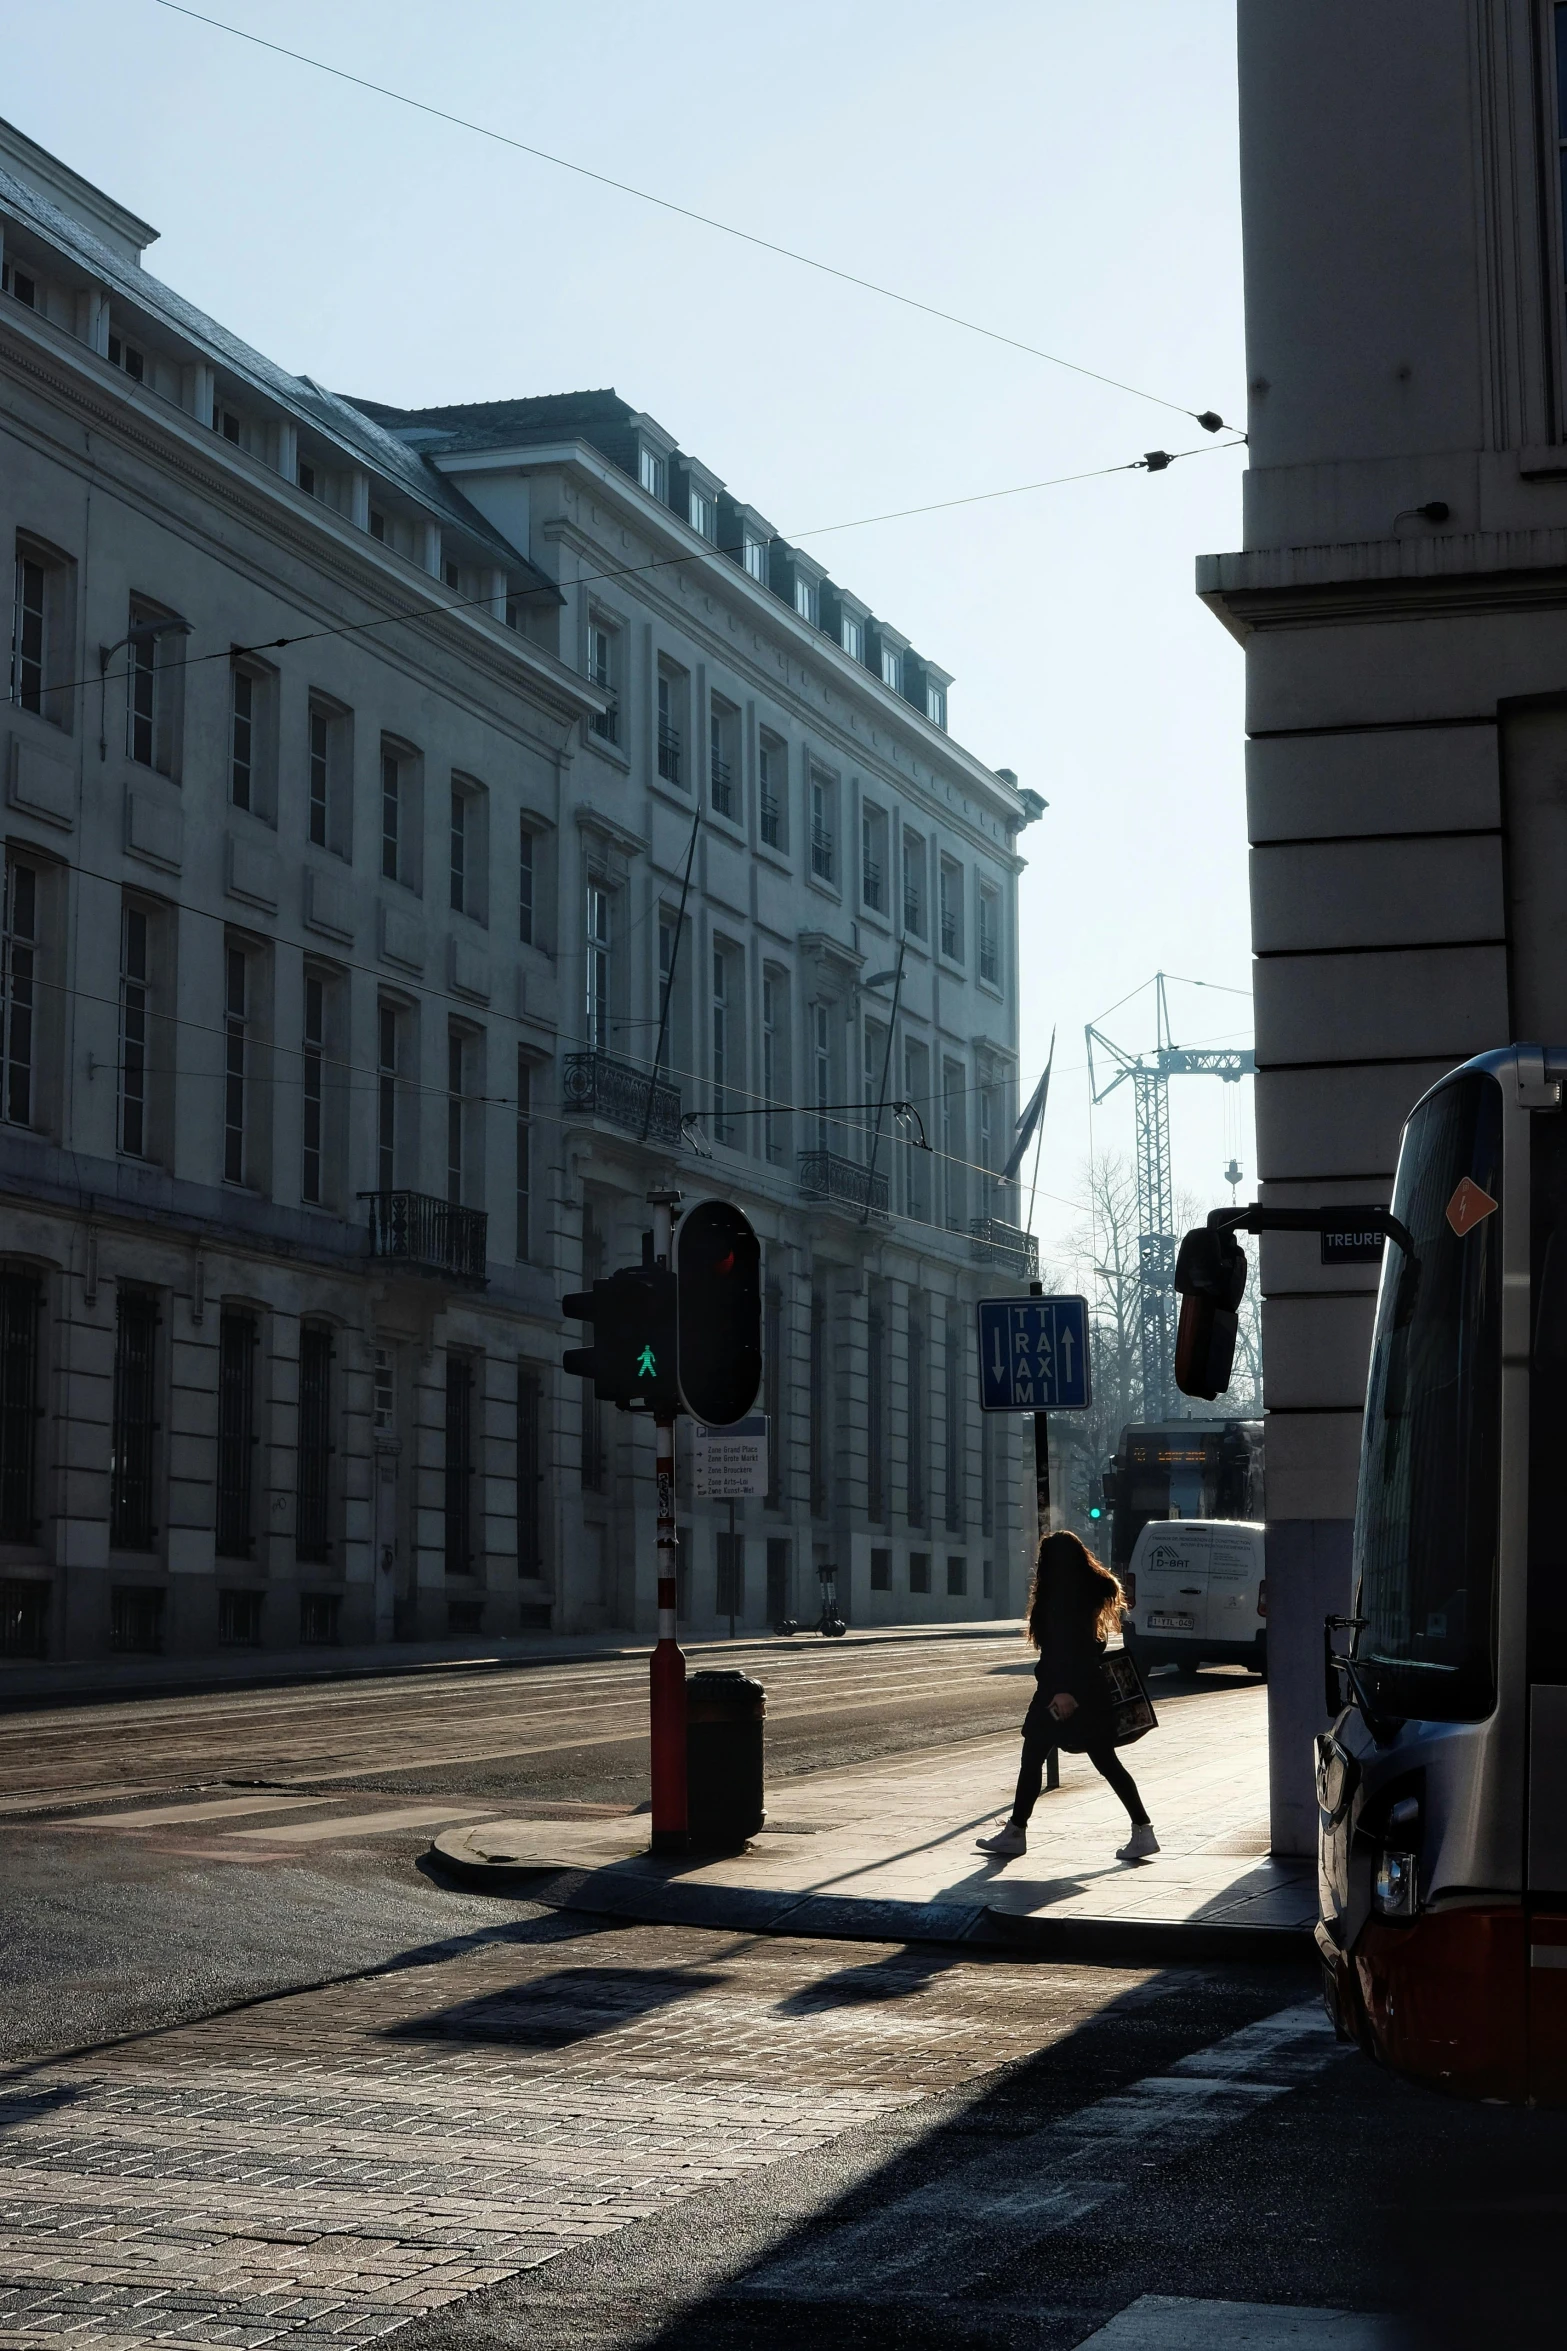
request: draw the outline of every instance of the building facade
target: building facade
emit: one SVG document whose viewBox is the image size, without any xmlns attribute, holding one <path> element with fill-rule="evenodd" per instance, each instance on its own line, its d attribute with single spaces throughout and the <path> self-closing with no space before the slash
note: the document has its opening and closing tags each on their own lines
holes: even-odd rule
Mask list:
<svg viewBox="0 0 1567 2351">
<path fill-rule="evenodd" d="M 650 1184 L 738 1199 L 763 1235 L 770 1493 L 735 1510 L 681 1501 L 683 1617 L 694 1630 L 816 1612 L 814 1567 L 830 1561 L 855 1617 L 978 1614 L 1015 1604 L 1026 1537 L 1022 1456 L 1010 1425 L 982 1428 L 972 1395 L 972 1301 L 1030 1270 L 1012 1191 L 996 1182 L 1017 1110 L 1016 834 L 1042 804 L 950 741 L 943 674 L 612 394 L 409 417 L 288 375 L 155 281 L 140 262 L 154 232 L 18 133 L 0 125 L 0 521 L 14 550 L 0 1041 L 0 1622 L 8 1654 L 66 1656 L 651 1625 L 651 1433 L 562 1375 L 560 1294 L 638 1255 Z"/>
<path fill-rule="evenodd" d="M 1567 243 L 1561 206 L 1567 135 L 1567 22 L 1544 0 L 1320 0 L 1305 10 L 1240 0 L 1240 94 L 1250 439 L 1243 550 L 1200 561 L 1198 590 L 1246 649 L 1259 1154 L 1263 1199 L 1286 1206 L 1388 1201 L 1402 1121 L 1426 1087 L 1469 1054 L 1510 1041 L 1567 1039 L 1567 530 Z M 1263 1241 L 1273 1842 L 1301 1853 L 1315 1840 L 1310 1739 L 1322 1718 L 1321 1618 L 1348 1609 L 1350 1544 L 1376 1269 L 1323 1269 L 1314 1238 L 1276 1235 Z"/>
</svg>

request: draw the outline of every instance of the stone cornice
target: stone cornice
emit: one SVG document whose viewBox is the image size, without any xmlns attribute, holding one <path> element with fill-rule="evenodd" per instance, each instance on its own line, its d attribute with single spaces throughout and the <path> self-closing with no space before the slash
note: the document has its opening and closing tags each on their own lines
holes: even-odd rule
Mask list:
<svg viewBox="0 0 1567 2351">
<path fill-rule="evenodd" d="M 1196 594 L 1241 642 L 1256 629 L 1323 626 L 1553 609 L 1567 605 L 1567 528 L 1441 533 L 1413 539 L 1364 541 L 1258 549 L 1197 558 Z"/>
</svg>

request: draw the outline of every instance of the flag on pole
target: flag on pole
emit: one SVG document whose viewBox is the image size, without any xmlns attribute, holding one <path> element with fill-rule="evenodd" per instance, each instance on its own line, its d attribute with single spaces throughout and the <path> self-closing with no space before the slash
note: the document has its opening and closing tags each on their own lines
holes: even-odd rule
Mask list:
<svg viewBox="0 0 1567 2351">
<path fill-rule="evenodd" d="M 1000 1183 L 1008 1182 L 1016 1176 L 1023 1157 L 1046 1108 L 1053 1061 L 1055 1034 L 1053 1030 L 1049 1056 L 1039 1083 L 1019 1119 L 1011 1152 L 1005 1166 L 996 1180 Z"/>
</svg>

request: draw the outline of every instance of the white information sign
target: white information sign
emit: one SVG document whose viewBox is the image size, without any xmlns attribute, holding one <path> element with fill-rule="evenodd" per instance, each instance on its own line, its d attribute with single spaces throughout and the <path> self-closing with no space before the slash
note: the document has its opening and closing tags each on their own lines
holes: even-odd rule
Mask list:
<svg viewBox="0 0 1567 2351">
<path fill-rule="evenodd" d="M 755 1412 L 728 1428 L 712 1428 L 693 1422 L 693 1460 L 695 1495 L 700 1499 L 734 1500 L 764 1496 L 768 1487 L 768 1417 Z"/>
</svg>

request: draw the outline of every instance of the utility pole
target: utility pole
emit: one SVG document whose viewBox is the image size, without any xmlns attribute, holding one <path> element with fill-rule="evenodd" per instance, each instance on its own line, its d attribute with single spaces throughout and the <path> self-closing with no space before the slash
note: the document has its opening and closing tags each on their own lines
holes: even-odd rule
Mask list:
<svg viewBox="0 0 1567 2351">
<path fill-rule="evenodd" d="M 1033 1413 L 1037 1526 L 1036 1553 L 1050 1532 L 1051 1492 L 1048 1441 L 1048 1415 L 1043 1409 Z M 1045 1786 L 1047 1791 L 1058 1789 L 1060 1784 L 1059 1748 L 1053 1744 L 1047 1749 Z M 1043 1283 L 1036 1280 L 1030 1283 L 1030 1296 L 1043 1297 Z"/>
<path fill-rule="evenodd" d="M 657 1531 L 657 1641 L 650 1660 L 651 1844 L 655 1851 L 684 1851 L 688 1843 L 687 1776 L 686 1661 L 677 1639 L 678 1578 L 673 1414 L 660 1413 L 655 1422 Z M 666 1269 L 674 1267 L 674 1219 L 681 1195 L 674 1189 L 653 1189 L 646 1195 L 653 1212 L 653 1253 L 656 1266 Z"/>
</svg>

